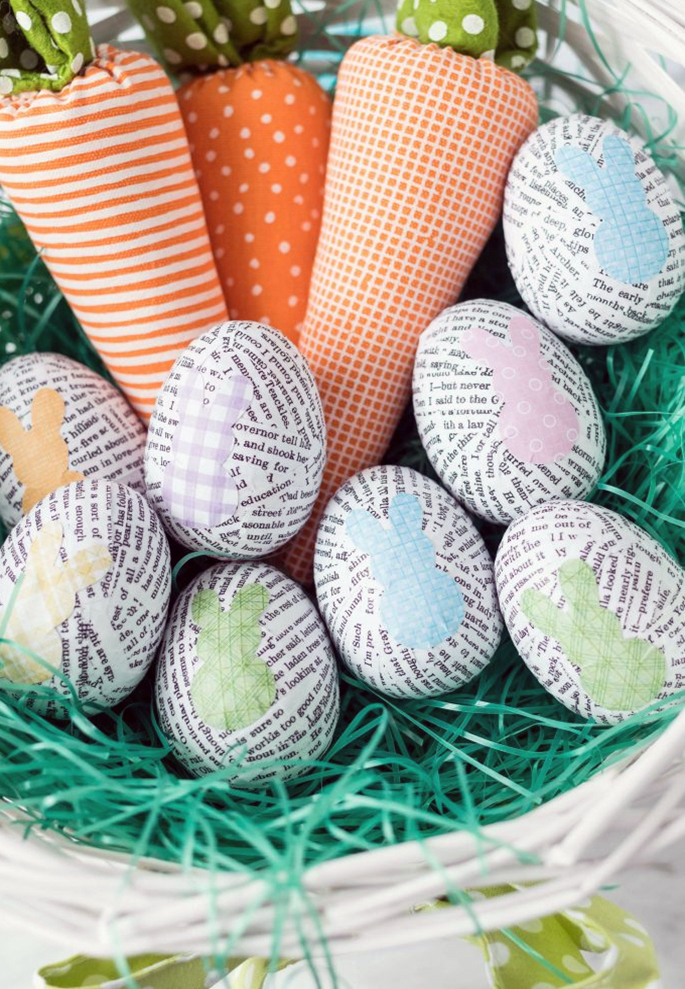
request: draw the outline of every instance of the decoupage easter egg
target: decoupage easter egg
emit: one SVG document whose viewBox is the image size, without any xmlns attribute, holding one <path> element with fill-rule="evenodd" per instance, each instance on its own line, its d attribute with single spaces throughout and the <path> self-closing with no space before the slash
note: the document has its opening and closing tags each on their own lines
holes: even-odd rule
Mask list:
<svg viewBox="0 0 685 989">
<path fill-rule="evenodd" d="M 322 517 L 317 536 L 314 567 L 318 603 L 334 643 L 344 661 L 355 675 L 381 692 L 394 697 L 432 697 L 458 687 L 473 678 L 490 661 L 500 641 L 502 626 L 495 590 L 493 564 L 482 539 L 465 511 L 439 485 L 408 467 L 382 466 L 363 470 L 348 481 L 330 501 Z"/>
<path fill-rule="evenodd" d="M 613 724 L 685 687 L 685 583 L 682 569 L 654 538 L 618 514 L 593 504 L 567 501 L 537 507 L 507 529 L 496 557 L 496 578 L 501 608 L 508 629 L 521 656 L 542 685 L 572 711 L 601 723 Z"/>
<path fill-rule="evenodd" d="M 111 706 L 125 698 L 141 680 L 154 656 L 165 625 L 170 592 L 170 552 L 162 525 L 143 497 L 127 486 L 103 481 L 82 480 L 57 489 L 41 501 L 17 523 L 0 550 L 0 619 L 4 629 L 0 652 L 0 680 L 49 688 L 56 695 L 71 695 L 65 677 L 88 712 L 93 704 Z M 64 707 L 43 689 L 30 696 L 31 705 L 50 715 L 67 716 Z"/>
<path fill-rule="evenodd" d="M 580 114 L 553 119 L 535 131 L 518 152 L 510 172 L 505 193 L 503 220 L 508 261 L 519 292 L 530 310 L 556 333 L 570 340 L 593 345 L 611 344 L 636 338 L 663 322 L 685 288 L 685 235 L 679 210 L 664 177 L 640 140 L 623 132 L 610 121 Z"/>
<path fill-rule="evenodd" d="M 156 701 L 161 727 L 172 742 L 175 755 L 192 774 L 201 775 L 217 768 L 231 766 L 228 776 L 240 786 L 253 787 L 275 778 L 287 781 L 307 771 L 306 760 L 319 760 L 330 744 L 339 714 L 339 685 L 335 658 L 325 629 L 317 611 L 302 589 L 283 573 L 263 563 L 220 563 L 199 575 L 177 599 L 163 642 L 156 674 Z"/>
<path fill-rule="evenodd" d="M 596 484 L 605 461 L 606 437 L 600 410 L 589 380 L 566 346 L 544 327 L 515 307 L 488 299 L 461 303 L 442 312 L 420 337 L 413 379 L 414 410 L 421 440 L 432 465 L 449 491 L 478 515 L 506 525 L 538 503 L 586 496 Z"/>
<path fill-rule="evenodd" d="M 193 342 L 175 364 L 157 400 L 149 427 L 145 463 L 147 495 L 171 534 L 186 547 L 229 559 L 247 559 L 266 555 L 292 538 L 308 519 L 319 490 L 325 458 L 325 424 L 319 396 L 308 365 L 297 349 L 279 331 L 256 323 L 238 321 L 221 324 Z"/>
<path fill-rule="evenodd" d="M 31 353 L 14 358 L 0 368 L 0 518 L 10 528 L 40 500 L 60 486 L 84 478 L 116 481 L 144 493 L 143 465 L 145 444 L 145 428 L 122 394 L 106 380 L 82 364 L 56 353 Z"/>
</svg>

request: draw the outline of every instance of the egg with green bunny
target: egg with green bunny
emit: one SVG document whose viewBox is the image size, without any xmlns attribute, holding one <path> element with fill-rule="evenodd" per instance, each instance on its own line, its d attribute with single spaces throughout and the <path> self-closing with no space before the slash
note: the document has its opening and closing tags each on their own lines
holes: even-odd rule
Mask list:
<svg viewBox="0 0 685 989">
<path fill-rule="evenodd" d="M 542 685 L 573 712 L 602 724 L 614 724 L 647 707 L 660 707 L 671 694 L 685 688 L 685 580 L 682 568 L 651 535 L 613 511 L 587 502 L 565 501 L 538 506 L 508 527 L 498 550 L 495 569 L 500 605 L 507 628 L 522 658 Z"/>
<path fill-rule="evenodd" d="M 255 788 L 273 779 L 290 780 L 305 773 L 312 763 L 322 757 L 331 742 L 339 714 L 339 688 L 336 662 L 324 625 L 307 595 L 294 581 L 264 562 L 219 564 L 200 574 L 178 597 L 162 645 L 156 673 L 155 695 L 160 724 L 179 762 L 195 776 L 224 768 L 228 779 L 239 787 Z"/>
<path fill-rule="evenodd" d="M 554 118 L 536 130 L 519 150 L 510 171 L 505 192 L 503 222 L 508 262 L 519 292 L 531 312 L 552 331 L 573 342 L 604 346 L 635 339 L 659 325 L 672 311 L 685 287 L 685 234 L 676 198 L 648 148 L 637 137 L 627 134 L 610 121 L 582 114 Z"/>
</svg>

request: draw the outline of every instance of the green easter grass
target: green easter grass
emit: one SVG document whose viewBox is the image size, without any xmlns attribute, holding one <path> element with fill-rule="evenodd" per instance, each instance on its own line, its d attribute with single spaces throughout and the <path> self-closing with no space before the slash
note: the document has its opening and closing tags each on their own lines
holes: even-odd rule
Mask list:
<svg viewBox="0 0 685 989">
<path fill-rule="evenodd" d="M 47 721 L 27 708 L 22 687 L 6 686 L 0 695 L 0 795 L 24 809 L 30 827 L 64 832 L 93 846 L 248 875 L 258 871 L 275 889 L 296 888 L 305 867 L 351 853 L 461 829 L 472 830 L 518 816 L 585 781 L 601 768 L 644 745 L 671 722 L 685 702 L 683 697 L 662 713 L 646 712 L 612 728 L 601 728 L 572 715 L 539 686 L 506 640 L 489 668 L 462 690 L 435 699 L 398 702 L 383 698 L 350 677 L 343 676 L 341 721 L 331 751 L 296 783 L 249 793 L 228 785 L 220 771 L 198 780 L 184 777 L 155 723 L 149 678 L 125 704 L 88 720 L 73 702 L 67 726 Z M 603 407 L 609 435 L 608 465 L 591 499 L 623 514 L 649 531 L 682 562 L 685 551 L 685 299 L 663 326 L 639 341 L 610 348 L 574 348 L 592 380 Z M 101 366 L 40 261 L 35 260 L 11 211 L 0 208 L 0 357 L 37 349 L 62 351 L 102 372 Z M 520 304 L 506 267 L 501 233 L 498 229 L 469 283 L 464 298 L 489 296 Z M 327 30 L 322 15 L 313 14 L 308 57 L 330 81 L 333 77 L 340 35 Z M 409 409 L 386 459 L 430 473 Z M 349 3 L 351 19 L 379 14 L 378 3 Z M 178 579 L 182 587 L 202 561 L 190 559 L 179 568 Z M 502 533 L 496 526 L 481 526 L 492 551 Z M 602 113 L 600 93 L 577 108 Z M 641 110 L 637 94 L 623 124 Z M 671 153 L 665 135 L 655 135 L 666 155 Z M 548 72 L 536 62 L 532 74 Z"/>
</svg>

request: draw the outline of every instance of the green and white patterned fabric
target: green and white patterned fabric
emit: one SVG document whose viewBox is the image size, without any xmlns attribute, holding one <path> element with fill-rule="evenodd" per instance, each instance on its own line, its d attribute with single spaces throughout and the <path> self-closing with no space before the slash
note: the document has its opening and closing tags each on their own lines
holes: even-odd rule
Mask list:
<svg viewBox="0 0 685 989">
<path fill-rule="evenodd" d="M 205 71 L 220 67 L 236 66 L 266 58 L 285 58 L 295 47 L 297 40 L 297 23 L 289 0 L 190 0 L 160 0 L 159 4 L 145 0 L 127 0 L 129 8 L 143 26 L 150 41 L 162 59 L 172 70 Z"/>
<path fill-rule="evenodd" d="M 563 913 L 474 939 L 482 949 L 490 981 L 494 989 L 644 989 L 660 989 L 658 962 L 650 937 L 641 925 L 625 911 L 603 898 L 596 897 L 584 905 Z M 136 982 L 132 983 L 118 976 L 113 962 L 79 957 L 41 969 L 36 981 L 36 989 L 84 989 L 89 986 L 104 989 L 127 989 L 134 984 L 143 989 L 207 989 L 214 985 L 234 989 L 286 989 L 286 968 L 293 974 L 296 967 L 306 967 L 306 962 L 282 962 L 274 973 L 267 960 L 255 958 L 232 962 L 229 976 L 207 973 L 204 964 L 197 958 L 147 955 L 129 959 L 129 965 Z M 489 891 L 492 896 L 506 891 L 500 889 Z"/>
<path fill-rule="evenodd" d="M 85 10 L 85 0 L 0 0 L 0 97 L 19 92 L 42 90 L 61 91 L 91 60 L 95 53 Z"/>
<path fill-rule="evenodd" d="M 474 57 L 488 57 L 507 68 L 519 71 L 533 59 L 537 46 L 535 0 L 400 0 L 397 16 L 398 31 L 423 43 L 435 43 L 443 47 L 450 47 L 460 53 Z"/>
</svg>

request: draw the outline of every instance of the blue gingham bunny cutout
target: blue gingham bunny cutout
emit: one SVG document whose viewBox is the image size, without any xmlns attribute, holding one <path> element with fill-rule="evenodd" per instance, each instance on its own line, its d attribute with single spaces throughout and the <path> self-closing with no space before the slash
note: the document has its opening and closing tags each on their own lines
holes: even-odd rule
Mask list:
<svg viewBox="0 0 685 989">
<path fill-rule="evenodd" d="M 669 254 L 669 237 L 662 220 L 648 208 L 646 192 L 636 171 L 633 150 L 625 138 L 611 134 L 604 139 L 602 152 L 605 161 L 602 168 L 588 151 L 572 146 L 559 148 L 555 157 L 557 166 L 565 178 L 584 191 L 586 204 L 601 222 L 594 236 L 594 246 L 598 261 L 607 275 L 625 284 L 635 284 L 647 281 L 661 272 Z"/>
<path fill-rule="evenodd" d="M 435 549 L 430 539 L 422 530 L 422 507 L 416 496 L 405 493 L 396 495 L 390 503 L 389 512 L 390 529 L 386 529 L 366 511 L 358 510 L 351 513 L 346 523 L 346 531 L 356 548 L 369 555 L 373 577 L 384 587 L 379 616 L 388 632 L 400 645 L 414 649 L 430 649 L 452 635 L 459 629 L 465 613 L 464 599 L 458 584 L 435 565 Z"/>
</svg>

